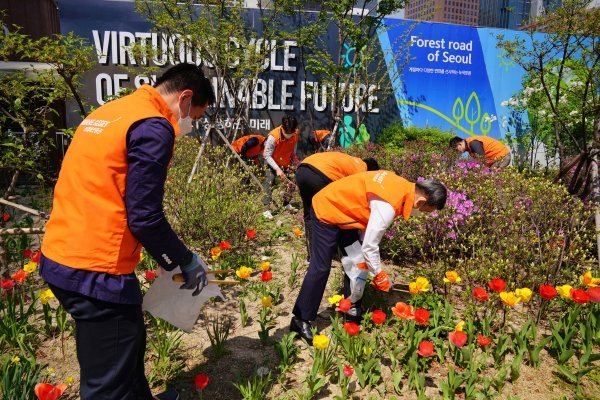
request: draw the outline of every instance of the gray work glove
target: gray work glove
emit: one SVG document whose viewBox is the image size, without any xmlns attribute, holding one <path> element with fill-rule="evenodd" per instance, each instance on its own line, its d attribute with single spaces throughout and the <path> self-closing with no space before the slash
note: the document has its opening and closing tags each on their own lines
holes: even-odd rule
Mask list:
<svg viewBox="0 0 600 400">
<path fill-rule="evenodd" d="M 196 253 L 192 253 L 192 261 L 188 264 L 181 267 L 182 273 L 185 283 L 180 286 L 180 289 L 184 289 L 195 290 L 192 294 L 193 296 L 197 296 L 208 283 L 206 272 L 208 268 L 204 262 Z"/>
</svg>

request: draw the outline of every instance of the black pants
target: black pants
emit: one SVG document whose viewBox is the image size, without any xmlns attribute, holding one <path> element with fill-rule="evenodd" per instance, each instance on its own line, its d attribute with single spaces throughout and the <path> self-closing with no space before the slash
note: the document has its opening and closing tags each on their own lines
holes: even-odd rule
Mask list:
<svg viewBox="0 0 600 400">
<path fill-rule="evenodd" d="M 303 206 L 303 214 L 306 234 L 307 258 L 310 261 L 311 250 L 310 252 L 311 230 L 311 222 L 310 213 L 312 205 L 312 200 L 315 195 L 330 183 L 333 182 L 327 176 L 304 164 L 300 164 L 295 175 L 296 183 L 298 187 Z"/>
<path fill-rule="evenodd" d="M 85 400 L 149 400 L 153 398 L 144 372 L 144 356 L 146 344 L 146 332 L 141 305 L 118 304 L 99 300 L 49 285 L 59 302 L 75 320 L 76 326 L 75 330 L 77 355 L 80 366 L 80 399 Z"/>
<path fill-rule="evenodd" d="M 310 215 L 312 221 L 311 226 L 312 230 L 311 251 L 311 256 L 310 263 L 299 294 L 293 309 L 293 314 L 298 318 L 307 321 L 315 320 L 325 289 L 331 268 L 331 264 L 334 253 L 339 246 L 343 249 L 359 239 L 358 229 L 353 229 L 343 230 L 336 226 L 324 223 L 318 220 L 311 208 Z M 344 295 L 346 298 L 350 296 L 350 282 L 348 277 L 344 274 Z"/>
</svg>

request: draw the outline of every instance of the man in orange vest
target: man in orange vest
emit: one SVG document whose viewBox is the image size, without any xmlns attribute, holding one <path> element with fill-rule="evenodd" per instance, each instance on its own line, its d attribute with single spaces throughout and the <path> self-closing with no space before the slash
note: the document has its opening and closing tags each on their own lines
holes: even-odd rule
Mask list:
<svg viewBox="0 0 600 400">
<path fill-rule="evenodd" d="M 304 218 L 306 237 L 308 260 L 310 260 L 310 252 L 311 224 L 310 213 L 313 197 L 321 190 L 332 182 L 351 175 L 362 172 L 378 170 L 379 166 L 376 160 L 372 158 L 361 159 L 341 152 L 325 152 L 313 154 L 304 159 L 299 165 L 295 175 L 297 185 L 303 205 Z"/>
<path fill-rule="evenodd" d="M 359 232 L 364 232 L 362 243 L 362 252 L 369 271 L 374 277 L 373 281 L 376 288 L 383 291 L 389 291 L 391 283 L 381 264 L 379 250 L 379 243 L 384 233 L 397 216 L 401 216 L 406 220 L 417 212 L 431 212 L 442 209 L 445 205 L 447 193 L 446 188 L 437 181 L 428 180 L 412 183 L 389 171 L 380 170 L 351 175 L 331 183 L 314 196 L 311 213 L 312 225 L 311 260 L 293 311 L 294 316 L 290 324 L 290 330 L 311 343 L 313 338 L 310 321 L 315 320 L 325 289 L 330 271 L 333 254 L 337 247 L 344 249 L 359 240 Z M 350 279 L 345 275 L 344 284 L 344 297 L 350 297 Z M 355 304 L 358 320 L 361 316 L 360 304 Z"/>
<path fill-rule="evenodd" d="M 473 158 L 483 158 L 486 166 L 497 168 L 503 168 L 509 165 L 511 161 L 511 157 L 510 150 L 504 144 L 497 140 L 487 136 L 475 136 L 464 139 L 456 136 L 450 140 L 450 147 L 461 153 L 468 152 Z"/>
<path fill-rule="evenodd" d="M 309 133 L 308 139 L 308 143 L 311 145 L 313 152 L 317 152 L 317 151 L 326 149 L 330 141 L 331 137 L 331 130 L 316 130 Z"/>
<path fill-rule="evenodd" d="M 181 242 L 166 219 L 163 210 L 164 186 L 176 136 L 191 132 L 194 121 L 202 117 L 208 105 L 215 101 L 213 89 L 201 69 L 192 64 L 179 64 L 166 71 L 156 82 L 155 86 L 144 85 L 128 96 L 109 102 L 92 112 L 78 127 L 64 159 L 54 193 L 53 207 L 43 240 L 40 273 L 59 301 L 75 320 L 77 354 L 80 367 L 80 398 L 84 400 L 115 399 L 178 399 L 178 394 L 172 390 L 153 398 L 144 371 L 144 356 L 146 345 L 146 333 L 142 311 L 142 292 L 134 271 L 139 261 L 142 246 L 166 271 L 180 267 L 185 281 L 181 288 L 199 292 L 207 283 L 205 263 Z"/>
<path fill-rule="evenodd" d="M 285 115 L 282 119 L 281 125 L 270 131 L 267 137 L 264 148 L 263 157 L 267 165 L 264 187 L 265 194 L 263 198 L 263 205 L 268 206 L 272 199 L 272 187 L 277 176 L 279 178 L 285 182 L 289 182 L 283 170 L 289 168 L 292 163 L 298 161 L 295 153 L 298 140 L 298 124 L 296 118 L 290 115 Z"/>
<path fill-rule="evenodd" d="M 231 144 L 234 149 L 240 156 L 243 160 L 249 163 L 252 163 L 258 166 L 259 162 L 258 156 L 260 155 L 264 148 L 265 137 L 261 135 L 247 135 L 239 138 L 233 142 Z"/>
</svg>

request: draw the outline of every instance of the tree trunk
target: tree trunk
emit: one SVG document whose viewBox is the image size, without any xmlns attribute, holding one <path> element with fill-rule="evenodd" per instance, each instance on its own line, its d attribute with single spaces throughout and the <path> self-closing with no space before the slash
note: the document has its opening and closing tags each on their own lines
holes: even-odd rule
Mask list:
<svg viewBox="0 0 600 400">
<path fill-rule="evenodd" d="M 597 149 L 596 148 L 599 144 L 598 138 L 600 138 L 600 118 L 597 118 L 594 125 L 594 140 L 592 146 L 592 166 L 591 170 L 592 188 L 592 196 L 595 203 L 595 221 L 597 241 L 597 258 L 599 269 L 600 267 L 600 183 L 598 167 L 599 158 Z"/>
<path fill-rule="evenodd" d="M 11 181 L 3 197 L 5 198 L 9 198 L 10 196 L 14 191 L 16 187 L 17 182 L 20 175 L 20 170 L 16 170 L 13 175 L 11 179 Z"/>
</svg>

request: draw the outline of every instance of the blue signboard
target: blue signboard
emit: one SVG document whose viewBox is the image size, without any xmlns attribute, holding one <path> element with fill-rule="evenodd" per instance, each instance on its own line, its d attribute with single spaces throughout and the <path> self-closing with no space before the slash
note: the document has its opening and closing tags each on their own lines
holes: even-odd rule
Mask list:
<svg viewBox="0 0 600 400">
<path fill-rule="evenodd" d="M 488 135 L 501 138 L 505 135 L 510 111 L 506 102 L 520 90 L 524 71 L 505 55 L 497 46 L 499 34 L 509 40 L 526 34 L 522 32 L 427 22 L 415 23 L 386 18 L 387 30 L 379 36 L 383 52 L 386 56 L 391 73 L 402 72 L 401 83 L 394 85 L 395 98 L 404 123 L 420 127 L 432 126 L 453 131 L 462 136 L 477 135 Z M 409 45 L 410 57 L 407 63 L 389 56 Z"/>
</svg>

